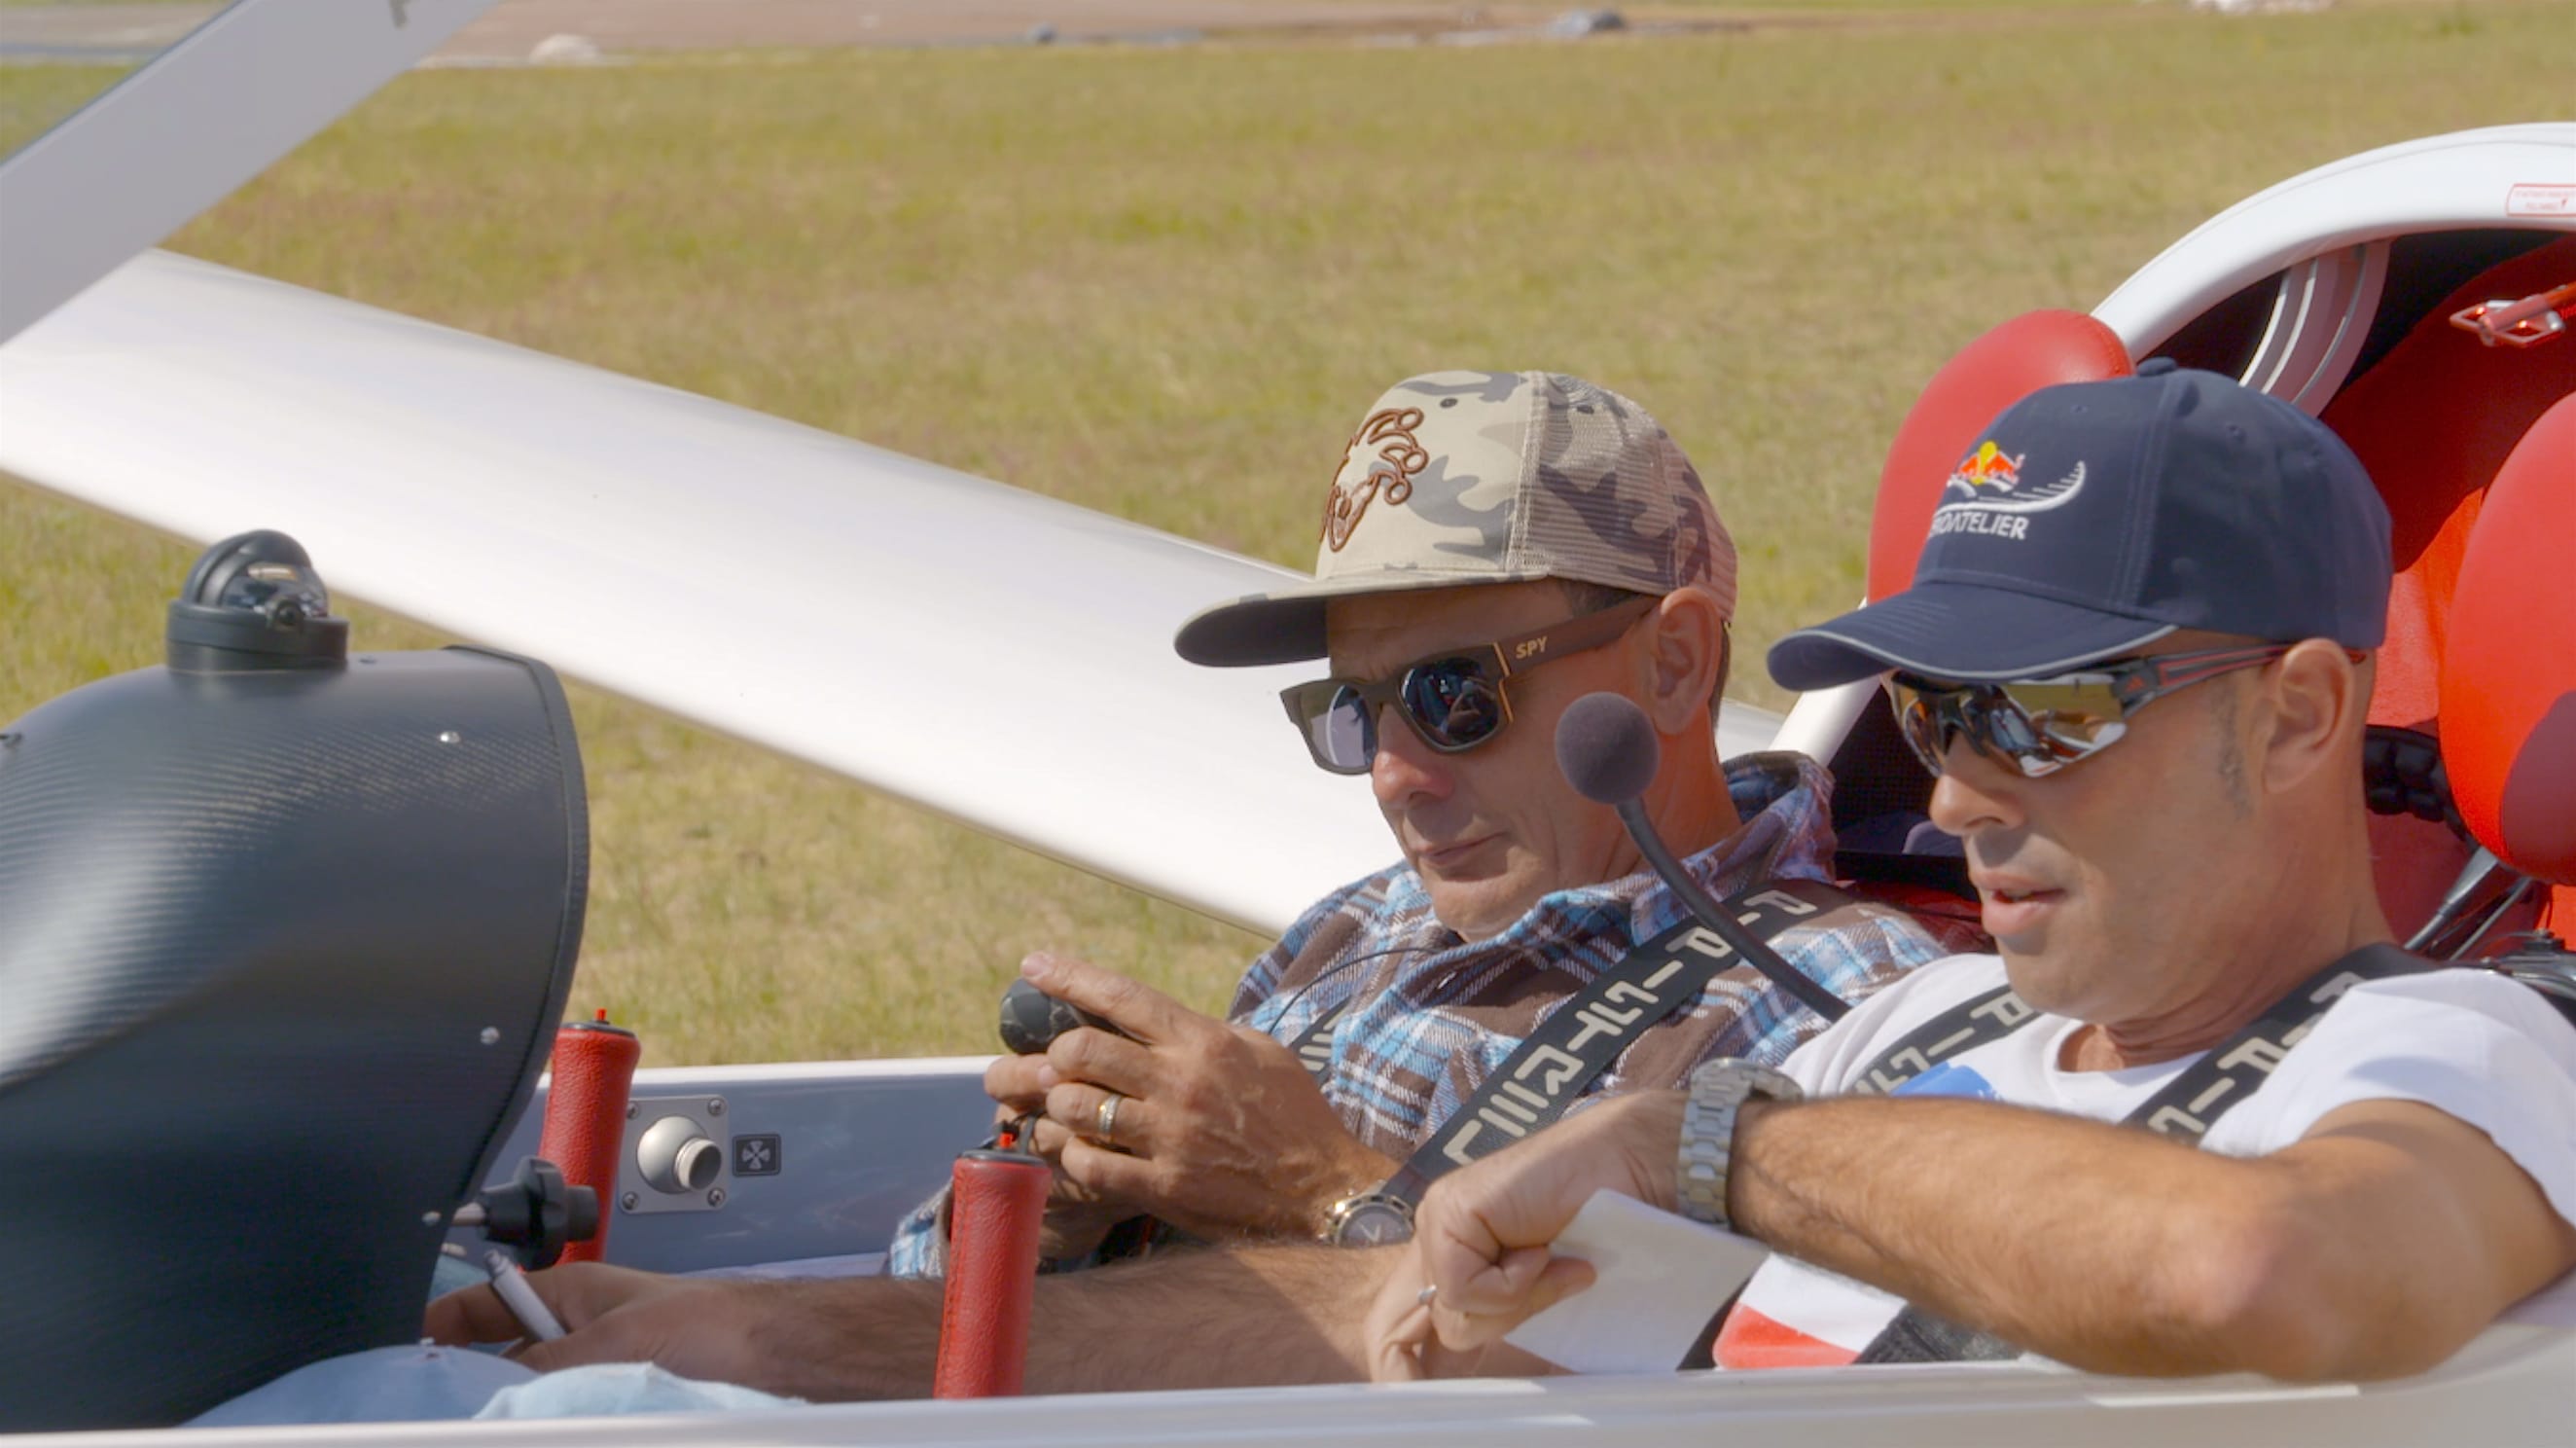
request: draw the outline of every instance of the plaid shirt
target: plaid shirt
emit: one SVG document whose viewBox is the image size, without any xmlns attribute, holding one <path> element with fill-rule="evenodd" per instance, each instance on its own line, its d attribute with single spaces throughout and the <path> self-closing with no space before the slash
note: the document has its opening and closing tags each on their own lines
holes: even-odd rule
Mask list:
<svg viewBox="0 0 2576 1448">
<path fill-rule="evenodd" d="M 1687 909 L 1650 871 L 1546 895 L 1504 933 L 1471 943 L 1438 922 L 1416 872 L 1400 864 L 1342 888 L 1312 907 L 1246 972 L 1229 1016 L 1296 1046 L 1330 1013 L 1331 1060 L 1321 1088 L 1349 1130 L 1369 1148 L 1400 1161 L 1410 1156 L 1547 1017 L 1644 942 L 1685 920 Z M 1729 761 L 1726 781 L 1744 827 L 1684 862 L 1695 880 L 1719 899 L 1774 879 L 1832 881 L 1831 776 L 1805 756 L 1771 752 Z M 1585 1089 L 1585 1100 L 1623 1091 L 1679 1086 L 1705 1060 L 1733 1056 L 1776 1065 L 1825 1023 L 1751 968 L 1739 965 L 1715 976 L 1692 1008 L 1651 1028 Z M 1900 910 L 1858 901 L 1789 927 L 1769 940 L 1782 956 L 1845 1000 L 1858 1000 L 1905 970 L 1951 953 Z M 897 1228 L 888 1270 L 905 1277 L 938 1275 L 944 1258 L 943 1195 L 915 1211 Z"/>
</svg>

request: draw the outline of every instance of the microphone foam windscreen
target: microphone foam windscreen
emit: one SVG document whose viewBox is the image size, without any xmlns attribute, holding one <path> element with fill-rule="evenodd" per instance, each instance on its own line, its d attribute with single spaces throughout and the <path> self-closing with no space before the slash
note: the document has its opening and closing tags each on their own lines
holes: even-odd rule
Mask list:
<svg viewBox="0 0 2576 1448">
<path fill-rule="evenodd" d="M 1595 802 L 1615 806 L 1637 798 L 1647 789 L 1659 767 L 1660 744 L 1649 719 L 1634 702 L 1616 693 L 1598 692 L 1577 700 L 1560 718 L 1554 747 L 1561 772 L 1577 791 Z"/>
</svg>

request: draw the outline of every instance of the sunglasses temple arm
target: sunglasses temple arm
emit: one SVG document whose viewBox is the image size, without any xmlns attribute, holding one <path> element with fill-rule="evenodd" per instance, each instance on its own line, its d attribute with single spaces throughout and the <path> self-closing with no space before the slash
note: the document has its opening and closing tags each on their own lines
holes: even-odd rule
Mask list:
<svg viewBox="0 0 2576 1448">
<path fill-rule="evenodd" d="M 1633 799 L 1616 806 L 1618 815 L 1650 865 L 1698 921 L 1725 941 L 1743 960 L 1830 1023 L 1849 1013 L 1850 1005 L 1785 960 L 1767 944 L 1757 938 L 1700 887 L 1656 834 L 1639 800 Z"/>
</svg>

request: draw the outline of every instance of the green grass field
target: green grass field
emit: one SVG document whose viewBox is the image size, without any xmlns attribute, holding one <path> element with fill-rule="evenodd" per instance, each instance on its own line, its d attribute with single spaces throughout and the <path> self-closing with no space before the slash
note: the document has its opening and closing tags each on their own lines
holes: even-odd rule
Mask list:
<svg viewBox="0 0 2576 1448">
<path fill-rule="evenodd" d="M 665 61 L 583 71 L 433 71 L 410 75 L 173 240 L 176 249 L 756 407 L 1285 563 L 1310 563 L 1316 493 L 1357 414 L 1388 380 L 1423 368 L 1548 366 L 1596 377 L 1655 409 L 1699 463 L 1745 551 L 1741 636 L 1752 647 L 1857 595 L 1876 462 L 1915 388 L 1948 353 L 1991 322 L 2036 305 L 2086 306 L 2199 220 L 2274 180 L 2363 148 L 2459 127 L 2568 115 L 2576 5 L 2393 5 L 2240 21 L 2134 8 L 1567 46 L 1384 49 L 1336 45 L 890 52 Z M 1024 950 L 1052 945 L 1130 968 L 1214 1009 L 1255 940 L 618 701 L 578 697 L 592 780 L 598 872 L 579 999 L 642 1025 L 652 1063 L 989 1049 L 990 1002 Z M 161 606 L 193 550 L 28 489 L 0 487 L 0 719 L 80 682 L 157 659 Z M 12 141 L 102 76 L 39 66 L 0 70 L 0 140 Z M 381 647 L 430 643 L 427 633 L 352 605 L 361 637 Z"/>
</svg>

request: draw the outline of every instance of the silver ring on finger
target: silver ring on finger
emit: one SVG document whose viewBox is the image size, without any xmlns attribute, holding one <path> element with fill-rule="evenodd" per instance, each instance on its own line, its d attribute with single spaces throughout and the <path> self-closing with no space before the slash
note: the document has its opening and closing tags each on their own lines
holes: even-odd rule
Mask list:
<svg viewBox="0 0 2576 1448">
<path fill-rule="evenodd" d="M 1107 1092 L 1095 1110 L 1095 1134 L 1101 1145 L 1110 1146 L 1115 1144 L 1117 1118 L 1120 1106 L 1126 1098 L 1114 1092 Z"/>
<path fill-rule="evenodd" d="M 1427 1308 L 1433 1307 L 1438 1290 L 1436 1283 L 1422 1287 L 1416 1296 L 1416 1307 Z"/>
</svg>

